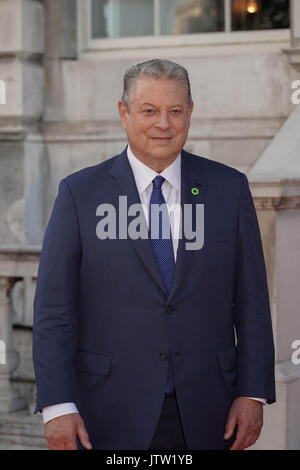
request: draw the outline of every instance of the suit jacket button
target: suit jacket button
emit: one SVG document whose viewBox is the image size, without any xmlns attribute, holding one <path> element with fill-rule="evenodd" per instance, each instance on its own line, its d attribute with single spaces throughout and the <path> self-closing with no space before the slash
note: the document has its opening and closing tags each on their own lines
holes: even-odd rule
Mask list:
<svg viewBox="0 0 300 470">
<path fill-rule="evenodd" d="M 160 355 L 161 360 L 163 360 L 163 361 L 167 360 L 168 356 L 168 354 L 164 352 L 161 352 Z"/>
<path fill-rule="evenodd" d="M 176 308 L 171 305 L 168 305 L 166 308 L 166 312 L 169 314 L 173 313 L 176 309 Z"/>
</svg>

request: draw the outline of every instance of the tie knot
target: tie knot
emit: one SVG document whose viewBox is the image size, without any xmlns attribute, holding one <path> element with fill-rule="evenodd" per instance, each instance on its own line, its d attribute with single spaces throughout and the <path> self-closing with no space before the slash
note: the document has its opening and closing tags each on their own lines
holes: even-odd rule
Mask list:
<svg viewBox="0 0 300 470">
<path fill-rule="evenodd" d="M 153 189 L 161 189 L 161 187 L 163 183 L 165 180 L 165 178 L 159 175 L 155 177 L 152 182 L 153 182 Z"/>
</svg>

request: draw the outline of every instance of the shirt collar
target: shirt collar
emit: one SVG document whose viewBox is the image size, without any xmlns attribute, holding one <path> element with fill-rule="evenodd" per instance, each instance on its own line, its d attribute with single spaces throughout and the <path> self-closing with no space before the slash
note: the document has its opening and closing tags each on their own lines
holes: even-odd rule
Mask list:
<svg viewBox="0 0 300 470">
<path fill-rule="evenodd" d="M 163 176 L 176 190 L 180 191 L 181 164 L 181 152 L 177 157 L 171 164 L 160 173 L 156 172 L 148 166 L 139 160 L 132 152 L 129 143 L 127 149 L 127 154 L 130 165 L 132 169 L 137 187 L 139 194 L 143 192 L 157 175 Z"/>
</svg>

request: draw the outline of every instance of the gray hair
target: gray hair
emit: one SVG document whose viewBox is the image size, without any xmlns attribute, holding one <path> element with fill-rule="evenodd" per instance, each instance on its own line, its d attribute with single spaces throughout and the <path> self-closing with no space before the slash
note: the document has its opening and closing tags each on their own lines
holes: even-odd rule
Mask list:
<svg viewBox="0 0 300 470">
<path fill-rule="evenodd" d="M 128 111 L 129 109 L 130 94 L 137 79 L 143 77 L 151 77 L 155 79 L 170 79 L 182 82 L 185 88 L 187 101 L 190 105 L 192 101 L 189 77 L 186 69 L 182 66 L 176 63 L 166 59 L 153 59 L 148 61 L 136 64 L 128 68 L 125 73 L 123 81 L 123 91 L 122 100 Z"/>
</svg>

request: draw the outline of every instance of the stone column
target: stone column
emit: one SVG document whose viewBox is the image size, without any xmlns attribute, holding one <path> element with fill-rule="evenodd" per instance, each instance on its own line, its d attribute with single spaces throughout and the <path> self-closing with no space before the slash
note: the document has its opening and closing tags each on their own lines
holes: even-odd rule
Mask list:
<svg viewBox="0 0 300 470">
<path fill-rule="evenodd" d="M 288 56 L 289 62 L 294 66 L 300 68 L 300 4 L 299 0 L 290 0 L 290 20 L 291 42 L 291 47 L 283 50 Z"/>
<path fill-rule="evenodd" d="M 276 358 L 275 370 L 277 403 L 264 406 L 264 426 L 261 436 L 255 445 L 250 449 L 263 450 L 300 450 L 300 409 L 299 405 L 300 389 L 300 364 L 293 363 L 292 356 L 294 350 L 292 345 L 295 340 L 300 340 L 300 317 L 299 313 L 300 297 L 299 281 L 300 275 L 300 180 L 279 180 L 275 181 L 253 182 L 251 187 L 259 219 L 267 268 Z"/>
<path fill-rule="evenodd" d="M 44 41 L 44 6 L 42 1 L 36 0 L 0 0 L 0 79 L 6 84 L 6 103 L 0 105 L 0 131 L 1 147 L 0 170 L 0 207 L 1 217 L 0 236 L 1 244 L 13 244 L 40 243 L 43 235 L 43 190 L 42 186 L 43 170 L 45 163 L 45 148 L 39 127 L 43 115 L 44 97 L 44 68 L 43 63 Z M 10 184 L 6 184 L 9 178 Z"/>
<path fill-rule="evenodd" d="M 290 0 L 291 16 L 291 26 L 292 42 L 292 46 L 296 47 L 300 47 L 300 4 L 299 0 Z"/>
<path fill-rule="evenodd" d="M 10 306 L 9 293 L 11 282 L 9 278 L 5 277 L 0 277 L 0 337 L 1 341 L 4 341 L 6 357 L 5 360 L 5 364 L 0 364 L 0 413 L 7 413 L 22 409 L 25 407 L 23 400 L 19 398 L 14 390 L 10 381 L 11 374 L 15 371 L 18 365 L 19 359 L 17 351 L 14 348 L 12 330 L 12 323 L 10 315 Z"/>
</svg>

